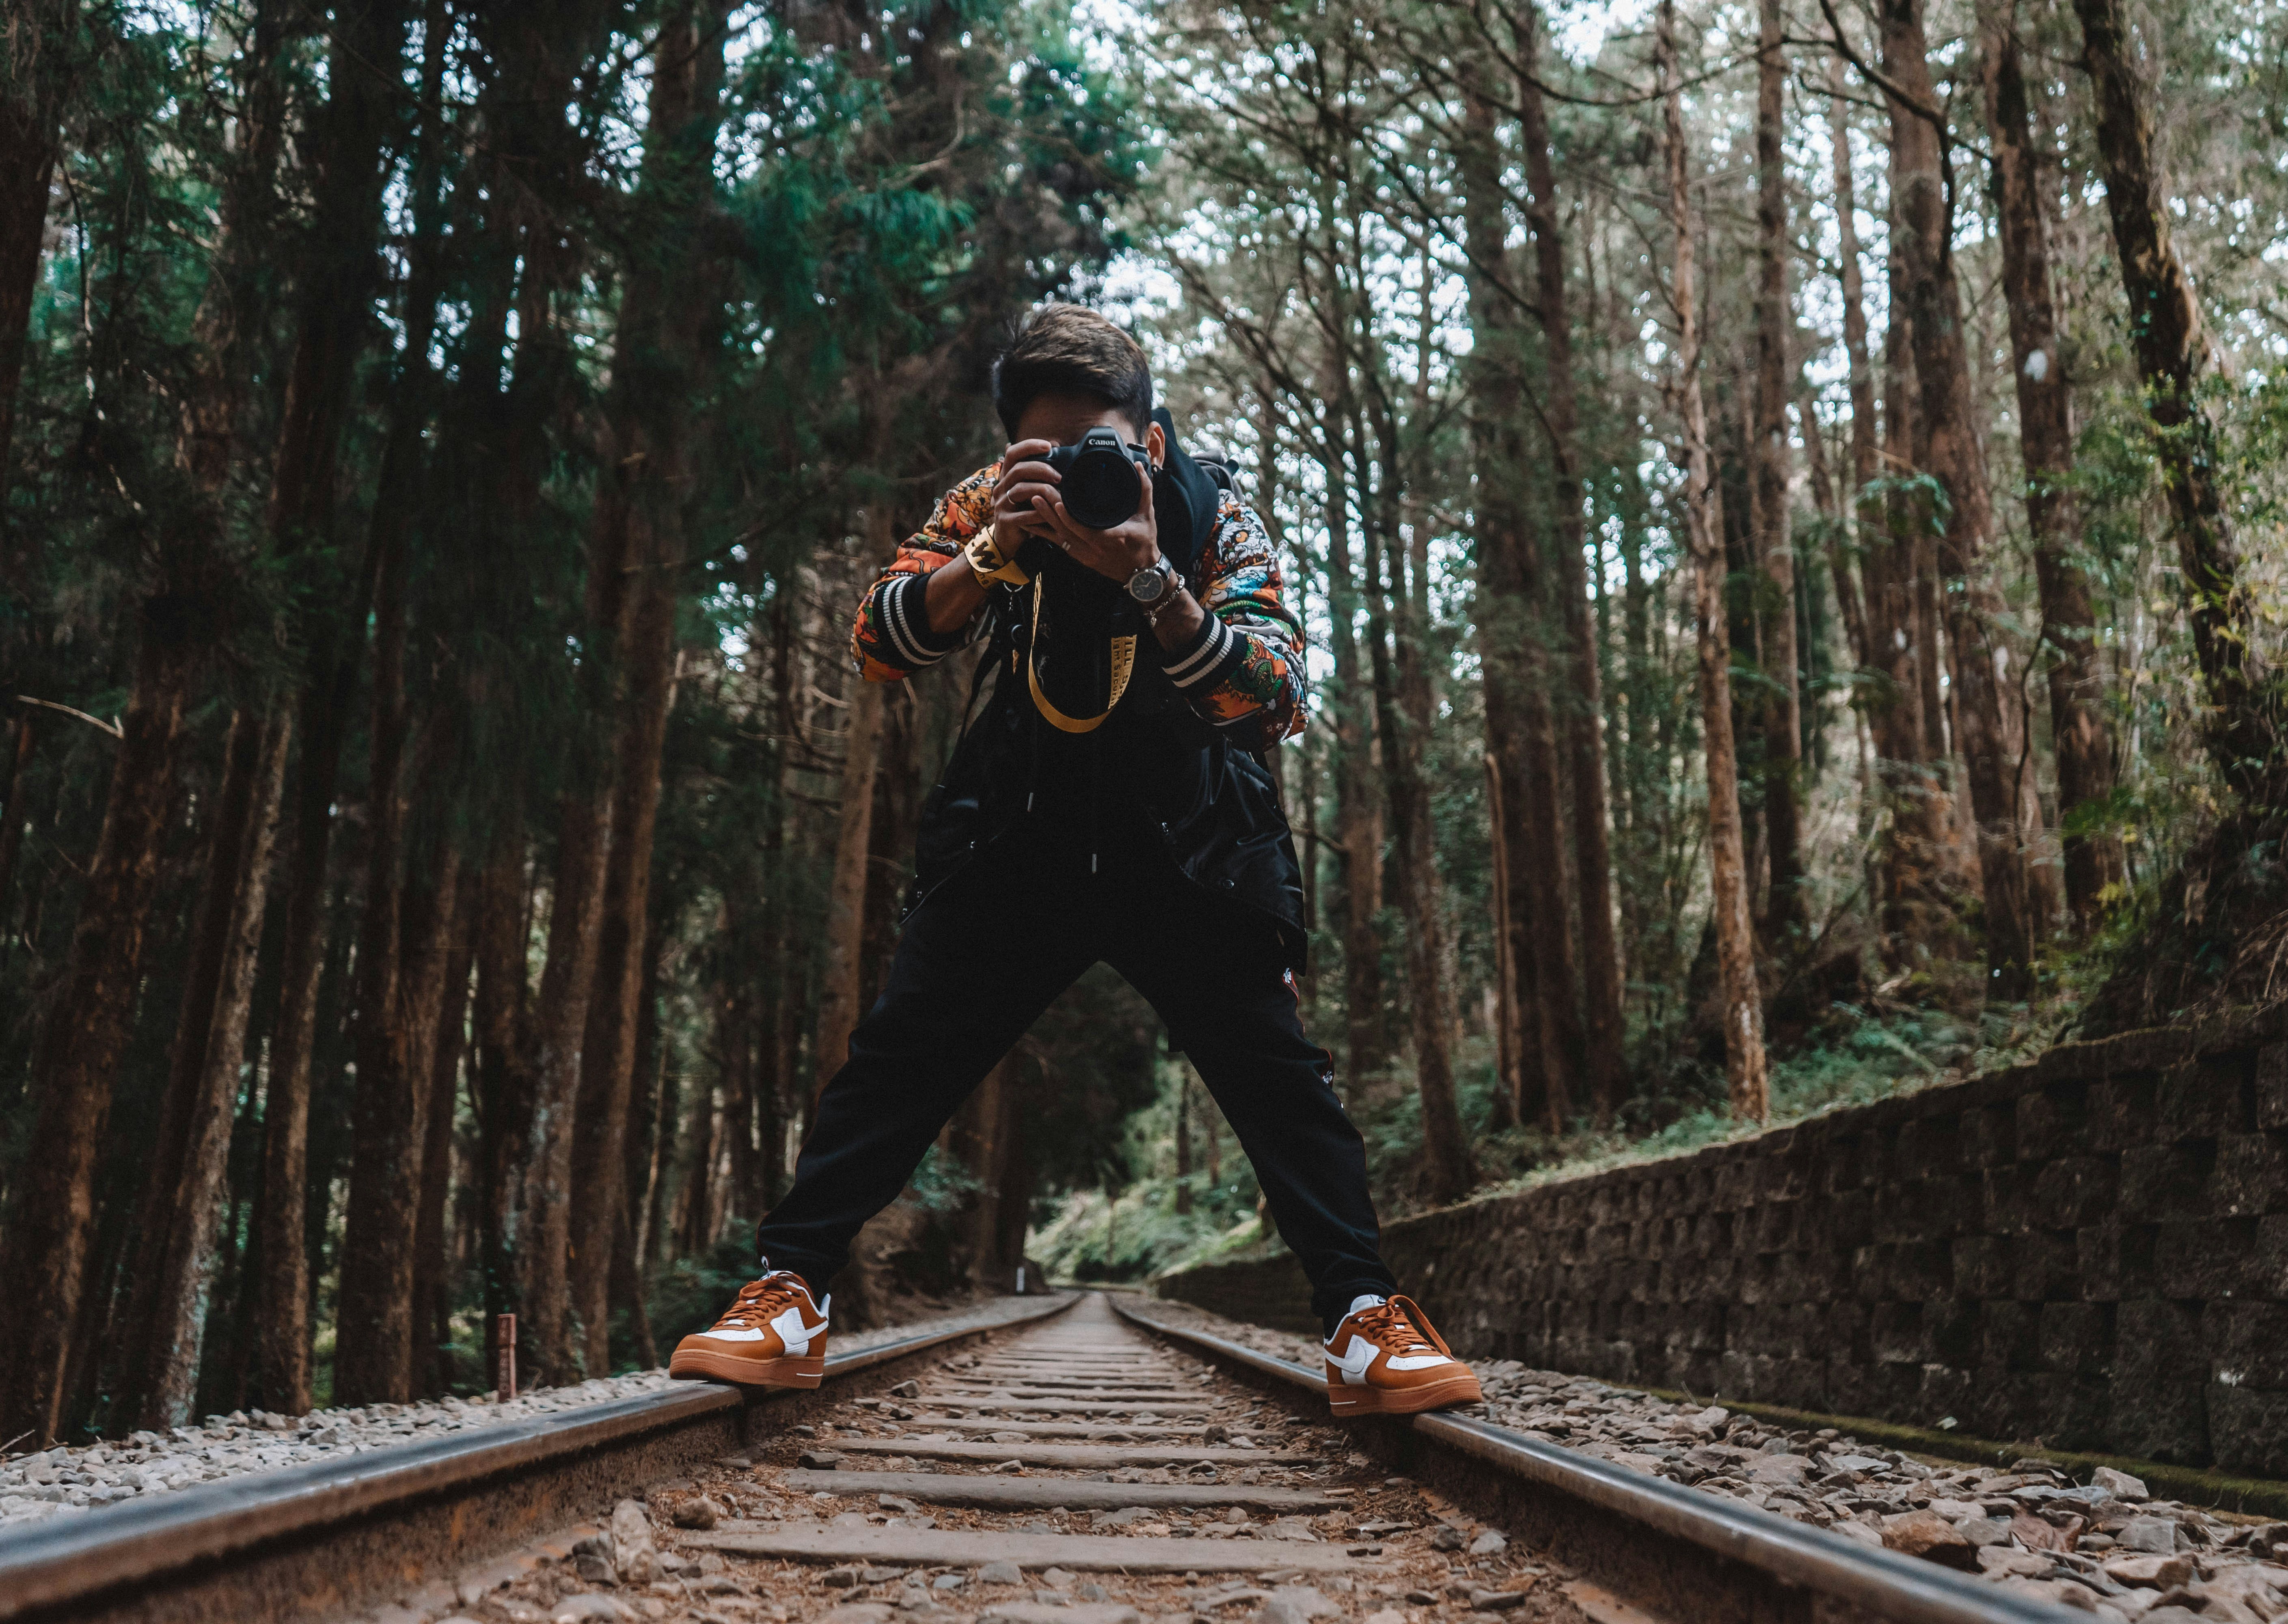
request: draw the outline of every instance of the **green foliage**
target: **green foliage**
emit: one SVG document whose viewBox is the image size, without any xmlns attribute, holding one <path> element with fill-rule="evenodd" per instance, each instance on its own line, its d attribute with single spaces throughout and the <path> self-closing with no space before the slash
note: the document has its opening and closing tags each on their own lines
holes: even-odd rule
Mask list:
<svg viewBox="0 0 2288 1624">
<path fill-rule="evenodd" d="M 1774 1063 L 1771 1071 L 1772 1122 L 1776 1126 L 1958 1078 L 1973 1060 L 1976 1031 L 1936 1010 L 1913 1010 L 1875 1019 L 1846 1010 L 1831 1033 Z M 1700 1099 L 1649 1132 L 1600 1133 L 1584 1120 L 1557 1137 L 1538 1126 L 1512 1130 L 1484 1143 L 1490 1164 L 1521 1169 L 1490 1186 L 1494 1192 L 1518 1190 L 1601 1169 L 1689 1151 L 1761 1131 L 1758 1125 L 1740 1123 L 1726 1108 L 1720 1073 L 1707 1079 Z M 1405 1142 L 1400 1138 L 1388 1146 L 1403 1157 Z"/>
<path fill-rule="evenodd" d="M 910 1179 L 902 1198 L 928 1213 L 944 1216 L 960 1210 L 984 1184 L 977 1174 L 933 1143 Z"/>
<path fill-rule="evenodd" d="M 757 1262 L 751 1231 L 735 1226 L 732 1231 L 703 1253 L 678 1257 L 654 1278 L 647 1302 L 655 1338 L 667 1348 L 681 1337 L 707 1329 L 757 1273 Z"/>
<path fill-rule="evenodd" d="M 1025 1146 L 1039 1181 L 1048 1189 L 1119 1189 L 1141 1170 L 1146 1154 L 1137 1140 L 1138 1112 L 1156 1096 L 1160 1030 L 1150 1007 L 1107 966 L 1093 967 L 1045 1013 L 1014 1054 L 1023 1102 Z"/>
<path fill-rule="evenodd" d="M 1164 1059 L 1149 1071 L 1150 1091 L 1113 1130 L 1120 1181 L 1069 1193 L 1037 1212 L 1029 1252 L 1056 1278 L 1124 1281 L 1140 1279 L 1184 1262 L 1220 1254 L 1254 1234 L 1259 1189 L 1251 1169 L 1204 1088 L 1181 1060 Z M 1194 1141 L 1190 1173 L 1179 1177 L 1174 1145 L 1180 1092 L 1189 1087 L 1183 1115 Z M 1220 1180 L 1208 1174 L 1207 1138 L 1218 1135 Z M 1179 1190 L 1188 1194 L 1189 1212 L 1179 1211 Z"/>
</svg>

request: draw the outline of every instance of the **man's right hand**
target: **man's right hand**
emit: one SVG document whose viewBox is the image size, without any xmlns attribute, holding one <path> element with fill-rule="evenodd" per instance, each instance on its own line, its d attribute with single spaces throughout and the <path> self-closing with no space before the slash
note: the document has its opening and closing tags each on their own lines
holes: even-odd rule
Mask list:
<svg viewBox="0 0 2288 1624">
<path fill-rule="evenodd" d="M 926 611 L 932 632 L 941 636 L 967 623 L 985 600 L 988 582 L 1000 581 L 1021 587 L 1030 577 L 1016 561 L 1019 551 L 1031 536 L 1053 533 L 1053 513 L 1061 476 L 1039 458 L 1053 448 L 1052 441 L 1035 439 L 1012 443 L 1002 455 L 1000 474 L 994 487 L 989 521 L 963 549 L 964 569 L 945 568 L 933 572 L 926 592 Z"/>
<path fill-rule="evenodd" d="M 1061 475 L 1040 458 L 1054 448 L 1052 442 L 1036 439 L 1018 442 L 1004 450 L 990 509 L 991 521 L 972 542 L 966 553 L 971 567 L 981 578 L 1022 586 L 1030 577 L 1015 561 L 1020 550 L 1033 536 L 1054 534 L 1053 516 Z"/>
</svg>

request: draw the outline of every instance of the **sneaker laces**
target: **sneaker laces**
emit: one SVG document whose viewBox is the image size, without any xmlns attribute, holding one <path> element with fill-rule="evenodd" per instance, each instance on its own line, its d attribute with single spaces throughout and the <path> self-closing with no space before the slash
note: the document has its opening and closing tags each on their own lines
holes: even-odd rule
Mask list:
<svg viewBox="0 0 2288 1624">
<path fill-rule="evenodd" d="M 734 1302 L 716 1322 L 717 1327 L 763 1328 L 783 1310 L 805 1300 L 808 1294 L 798 1277 L 783 1272 L 775 1272 L 743 1286 Z"/>
<path fill-rule="evenodd" d="M 1420 1317 L 1418 1309 L 1408 1299 L 1399 1295 L 1348 1316 L 1354 1328 L 1391 1353 L 1402 1355 L 1417 1351 L 1449 1354 L 1449 1350 Z"/>
</svg>

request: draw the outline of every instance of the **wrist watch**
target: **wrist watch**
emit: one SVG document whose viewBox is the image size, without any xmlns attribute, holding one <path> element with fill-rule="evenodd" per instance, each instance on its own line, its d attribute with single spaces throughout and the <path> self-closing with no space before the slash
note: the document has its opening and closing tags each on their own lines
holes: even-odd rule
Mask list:
<svg viewBox="0 0 2288 1624">
<path fill-rule="evenodd" d="M 1125 586 L 1126 593 L 1140 608 L 1148 623 L 1155 620 L 1158 613 L 1164 609 L 1182 585 L 1181 580 L 1164 556 L 1132 575 Z"/>
</svg>

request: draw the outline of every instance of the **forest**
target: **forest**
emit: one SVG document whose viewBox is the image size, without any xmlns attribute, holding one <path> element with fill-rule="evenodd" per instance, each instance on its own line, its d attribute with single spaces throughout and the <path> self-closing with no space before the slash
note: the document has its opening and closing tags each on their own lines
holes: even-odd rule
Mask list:
<svg viewBox="0 0 2288 1624">
<path fill-rule="evenodd" d="M 1143 340 L 1186 444 L 1220 451 L 1275 540 L 1313 639 L 1309 726 L 1272 758 L 1306 871 L 1312 957 L 1299 995 L 1362 1130 L 1385 1214 L 1736 1133 L 2095 1034 L 2261 1006 L 2288 967 L 2282 656 L 2288 454 L 2288 4 L 2216 0 L 0 0 L 0 1453 L 254 1406 L 282 1413 L 489 1389 L 503 1314 L 528 1383 L 650 1366 L 754 1270 L 751 1239 L 894 949 L 921 807 L 959 721 L 975 650 L 913 683 L 860 681 L 847 644 L 858 596 L 943 490 L 1000 453 L 986 383 L 1015 322 L 1047 299 L 1101 307 Z M 992 1071 L 835 1286 L 838 1325 L 1037 1277 L 1137 1279 L 1185 1259 L 1275 1247 L 1243 1156 L 1148 1005 L 1100 967 Z"/>
</svg>

